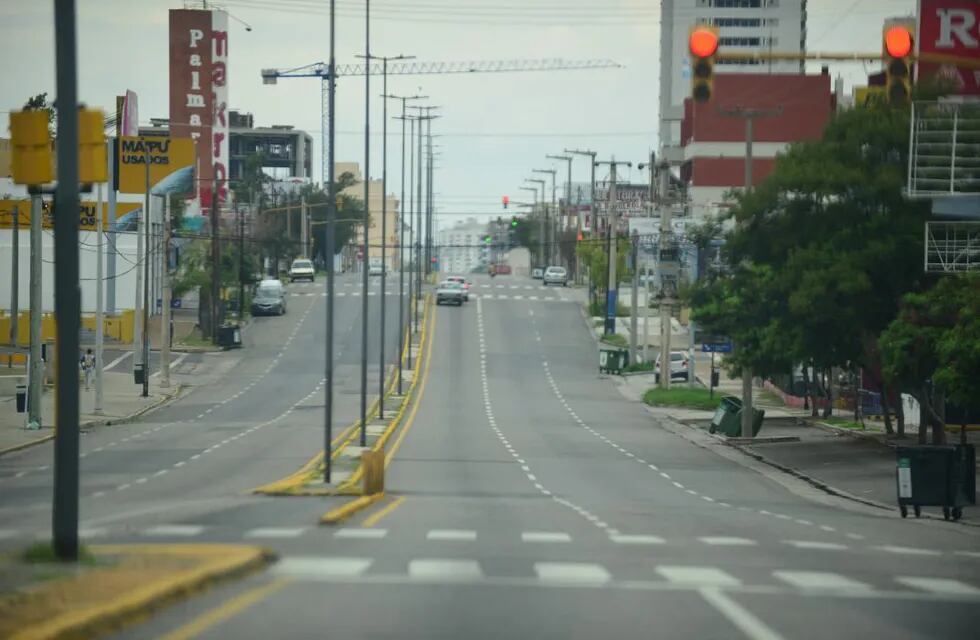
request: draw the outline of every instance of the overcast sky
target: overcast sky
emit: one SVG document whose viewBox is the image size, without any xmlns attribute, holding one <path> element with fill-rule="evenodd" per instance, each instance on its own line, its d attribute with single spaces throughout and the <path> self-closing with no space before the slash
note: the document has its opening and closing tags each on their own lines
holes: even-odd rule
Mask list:
<svg viewBox="0 0 980 640">
<path fill-rule="evenodd" d="M 421 61 L 608 58 L 625 66 L 621 69 L 527 73 L 389 77 L 389 93 L 429 95 L 428 103 L 442 107 L 432 132 L 440 134 L 435 182 L 440 220 L 448 223 L 458 214 L 501 214 L 501 195 L 508 194 L 512 201 L 530 200 L 531 194 L 518 189 L 534 168 L 565 167 L 544 158 L 568 148 L 595 149 L 601 157 L 642 162 L 657 145 L 660 2 L 654 0 L 396 0 L 375 0 L 372 4 L 371 47 L 373 55 L 414 55 Z M 256 125 L 289 124 L 308 131 L 315 138 L 314 176 L 319 179 L 319 82 L 315 78 L 282 80 L 275 86 L 263 86 L 259 69 L 294 67 L 328 58 L 328 0 L 229 0 L 217 3 L 253 29 L 230 19 L 229 95 L 231 107 L 254 113 Z M 90 105 L 112 110 L 115 96 L 130 88 L 139 94 L 140 122 L 168 115 L 168 9 L 184 6 L 180 0 L 78 0 L 79 96 Z M 0 5 L 0 59 L 5 60 L 0 86 L 4 109 L 19 108 L 28 95 L 54 88 L 53 2 L 41 0 L 1 0 Z M 914 13 L 915 0 L 809 0 L 808 49 L 812 51 L 880 51 L 880 31 L 883 18 Z M 363 162 L 364 77 L 345 77 L 338 81 L 337 160 Z M 364 50 L 364 0 L 338 0 L 337 63 L 353 62 Z M 381 79 L 372 77 L 372 177 L 381 176 Z M 398 193 L 400 170 L 400 123 L 389 124 L 389 191 Z M 842 74 L 849 85 L 862 83 L 869 70 L 862 63 L 831 66 L 832 75 Z M 588 163 L 585 158 L 575 160 L 573 180 L 588 180 Z M 646 179 L 635 168 L 626 177 L 641 183 Z M 391 101 L 389 115 L 401 106 Z"/>
</svg>

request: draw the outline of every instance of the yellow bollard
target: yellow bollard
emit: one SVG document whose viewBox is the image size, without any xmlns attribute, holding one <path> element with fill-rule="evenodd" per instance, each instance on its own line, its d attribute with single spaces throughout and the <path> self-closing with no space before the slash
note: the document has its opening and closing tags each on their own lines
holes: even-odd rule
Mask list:
<svg viewBox="0 0 980 640">
<path fill-rule="evenodd" d="M 384 492 L 384 452 L 369 450 L 361 453 L 361 460 L 363 471 L 363 495 L 369 496 Z"/>
</svg>

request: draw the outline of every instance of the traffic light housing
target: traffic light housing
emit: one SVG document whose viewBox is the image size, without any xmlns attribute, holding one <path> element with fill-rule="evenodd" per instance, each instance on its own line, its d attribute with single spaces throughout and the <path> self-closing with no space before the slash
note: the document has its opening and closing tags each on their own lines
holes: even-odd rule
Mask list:
<svg viewBox="0 0 980 640">
<path fill-rule="evenodd" d="M 689 48 L 691 67 L 691 96 L 694 101 L 700 103 L 706 102 L 712 98 L 715 57 L 717 52 L 719 39 L 718 28 L 702 25 L 692 28 L 689 37 Z"/>
<path fill-rule="evenodd" d="M 505 195 L 502 198 L 502 204 L 504 209 L 507 209 L 509 204 L 509 196 Z"/>
<path fill-rule="evenodd" d="M 79 169 L 79 183 L 86 184 L 101 183 L 108 181 L 107 168 L 107 156 L 106 139 L 104 133 L 104 115 L 101 110 L 82 109 L 78 110 Z"/>
<path fill-rule="evenodd" d="M 912 78 L 913 34 L 906 26 L 893 26 L 886 29 L 883 33 L 883 58 L 885 70 L 885 94 L 889 103 L 894 104 L 907 104 L 911 98 Z"/>
<path fill-rule="evenodd" d="M 11 133 L 11 170 L 13 182 L 17 184 L 36 186 L 52 182 L 54 178 L 53 171 L 53 159 L 50 135 L 48 128 L 50 114 L 48 110 L 10 112 L 9 124 Z"/>
<path fill-rule="evenodd" d="M 515 230 L 518 225 L 518 221 L 517 216 L 512 216 L 511 223 L 511 228 Z"/>
</svg>

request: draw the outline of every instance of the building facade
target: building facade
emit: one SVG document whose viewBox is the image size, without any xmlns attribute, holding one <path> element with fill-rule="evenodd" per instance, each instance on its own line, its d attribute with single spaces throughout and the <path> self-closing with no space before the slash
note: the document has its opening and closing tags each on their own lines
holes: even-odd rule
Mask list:
<svg viewBox="0 0 980 640">
<path fill-rule="evenodd" d="M 760 52 L 800 53 L 805 51 L 807 15 L 807 0 L 661 0 L 661 14 L 660 139 L 667 161 L 677 161 L 681 120 L 684 116 L 684 99 L 689 96 L 691 79 L 688 45 L 689 30 L 695 25 L 710 25 L 719 28 L 719 49 L 727 53 Z M 803 73 L 803 61 L 760 62 L 746 59 L 739 61 L 717 61 L 715 75 L 737 73 L 770 74 Z"/>
<path fill-rule="evenodd" d="M 382 180 L 370 180 L 368 187 L 368 211 L 370 222 L 368 232 L 368 263 L 373 259 L 380 260 L 382 255 L 382 222 L 383 212 L 387 212 L 384 228 L 387 233 L 385 237 L 385 262 L 388 270 L 397 269 L 399 262 L 399 201 L 392 193 L 385 196 L 387 202 L 383 204 Z M 338 179 L 346 173 L 350 173 L 357 183 L 341 192 L 347 196 L 363 201 L 364 195 L 364 184 L 358 163 L 346 162 L 335 163 L 335 174 Z M 352 241 L 353 248 L 346 252 L 350 264 L 346 265 L 347 269 L 358 268 L 360 261 L 360 247 L 363 243 L 363 227 L 359 225 L 356 237 Z"/>
<path fill-rule="evenodd" d="M 488 225 L 471 218 L 454 226 L 436 230 L 435 234 L 436 254 L 438 258 L 440 271 L 449 274 L 467 274 L 485 265 L 487 252 L 484 240 L 488 233 Z"/>
</svg>

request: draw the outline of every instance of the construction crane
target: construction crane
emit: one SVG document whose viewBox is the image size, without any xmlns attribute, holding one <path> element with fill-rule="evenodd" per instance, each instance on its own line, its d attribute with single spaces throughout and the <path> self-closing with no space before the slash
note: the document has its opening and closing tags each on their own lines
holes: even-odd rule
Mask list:
<svg viewBox="0 0 980 640">
<path fill-rule="evenodd" d="M 620 64 L 608 59 L 567 60 L 560 58 L 530 59 L 442 62 L 409 62 L 389 64 L 386 72 L 391 75 L 419 75 L 556 71 L 621 68 Z M 298 78 L 317 77 L 321 79 L 321 158 L 322 180 L 325 185 L 328 163 L 327 130 L 329 73 L 329 65 L 323 61 L 289 69 L 261 69 L 263 84 L 276 84 L 279 78 Z M 336 65 L 336 76 L 382 75 L 382 63 Z"/>
</svg>

